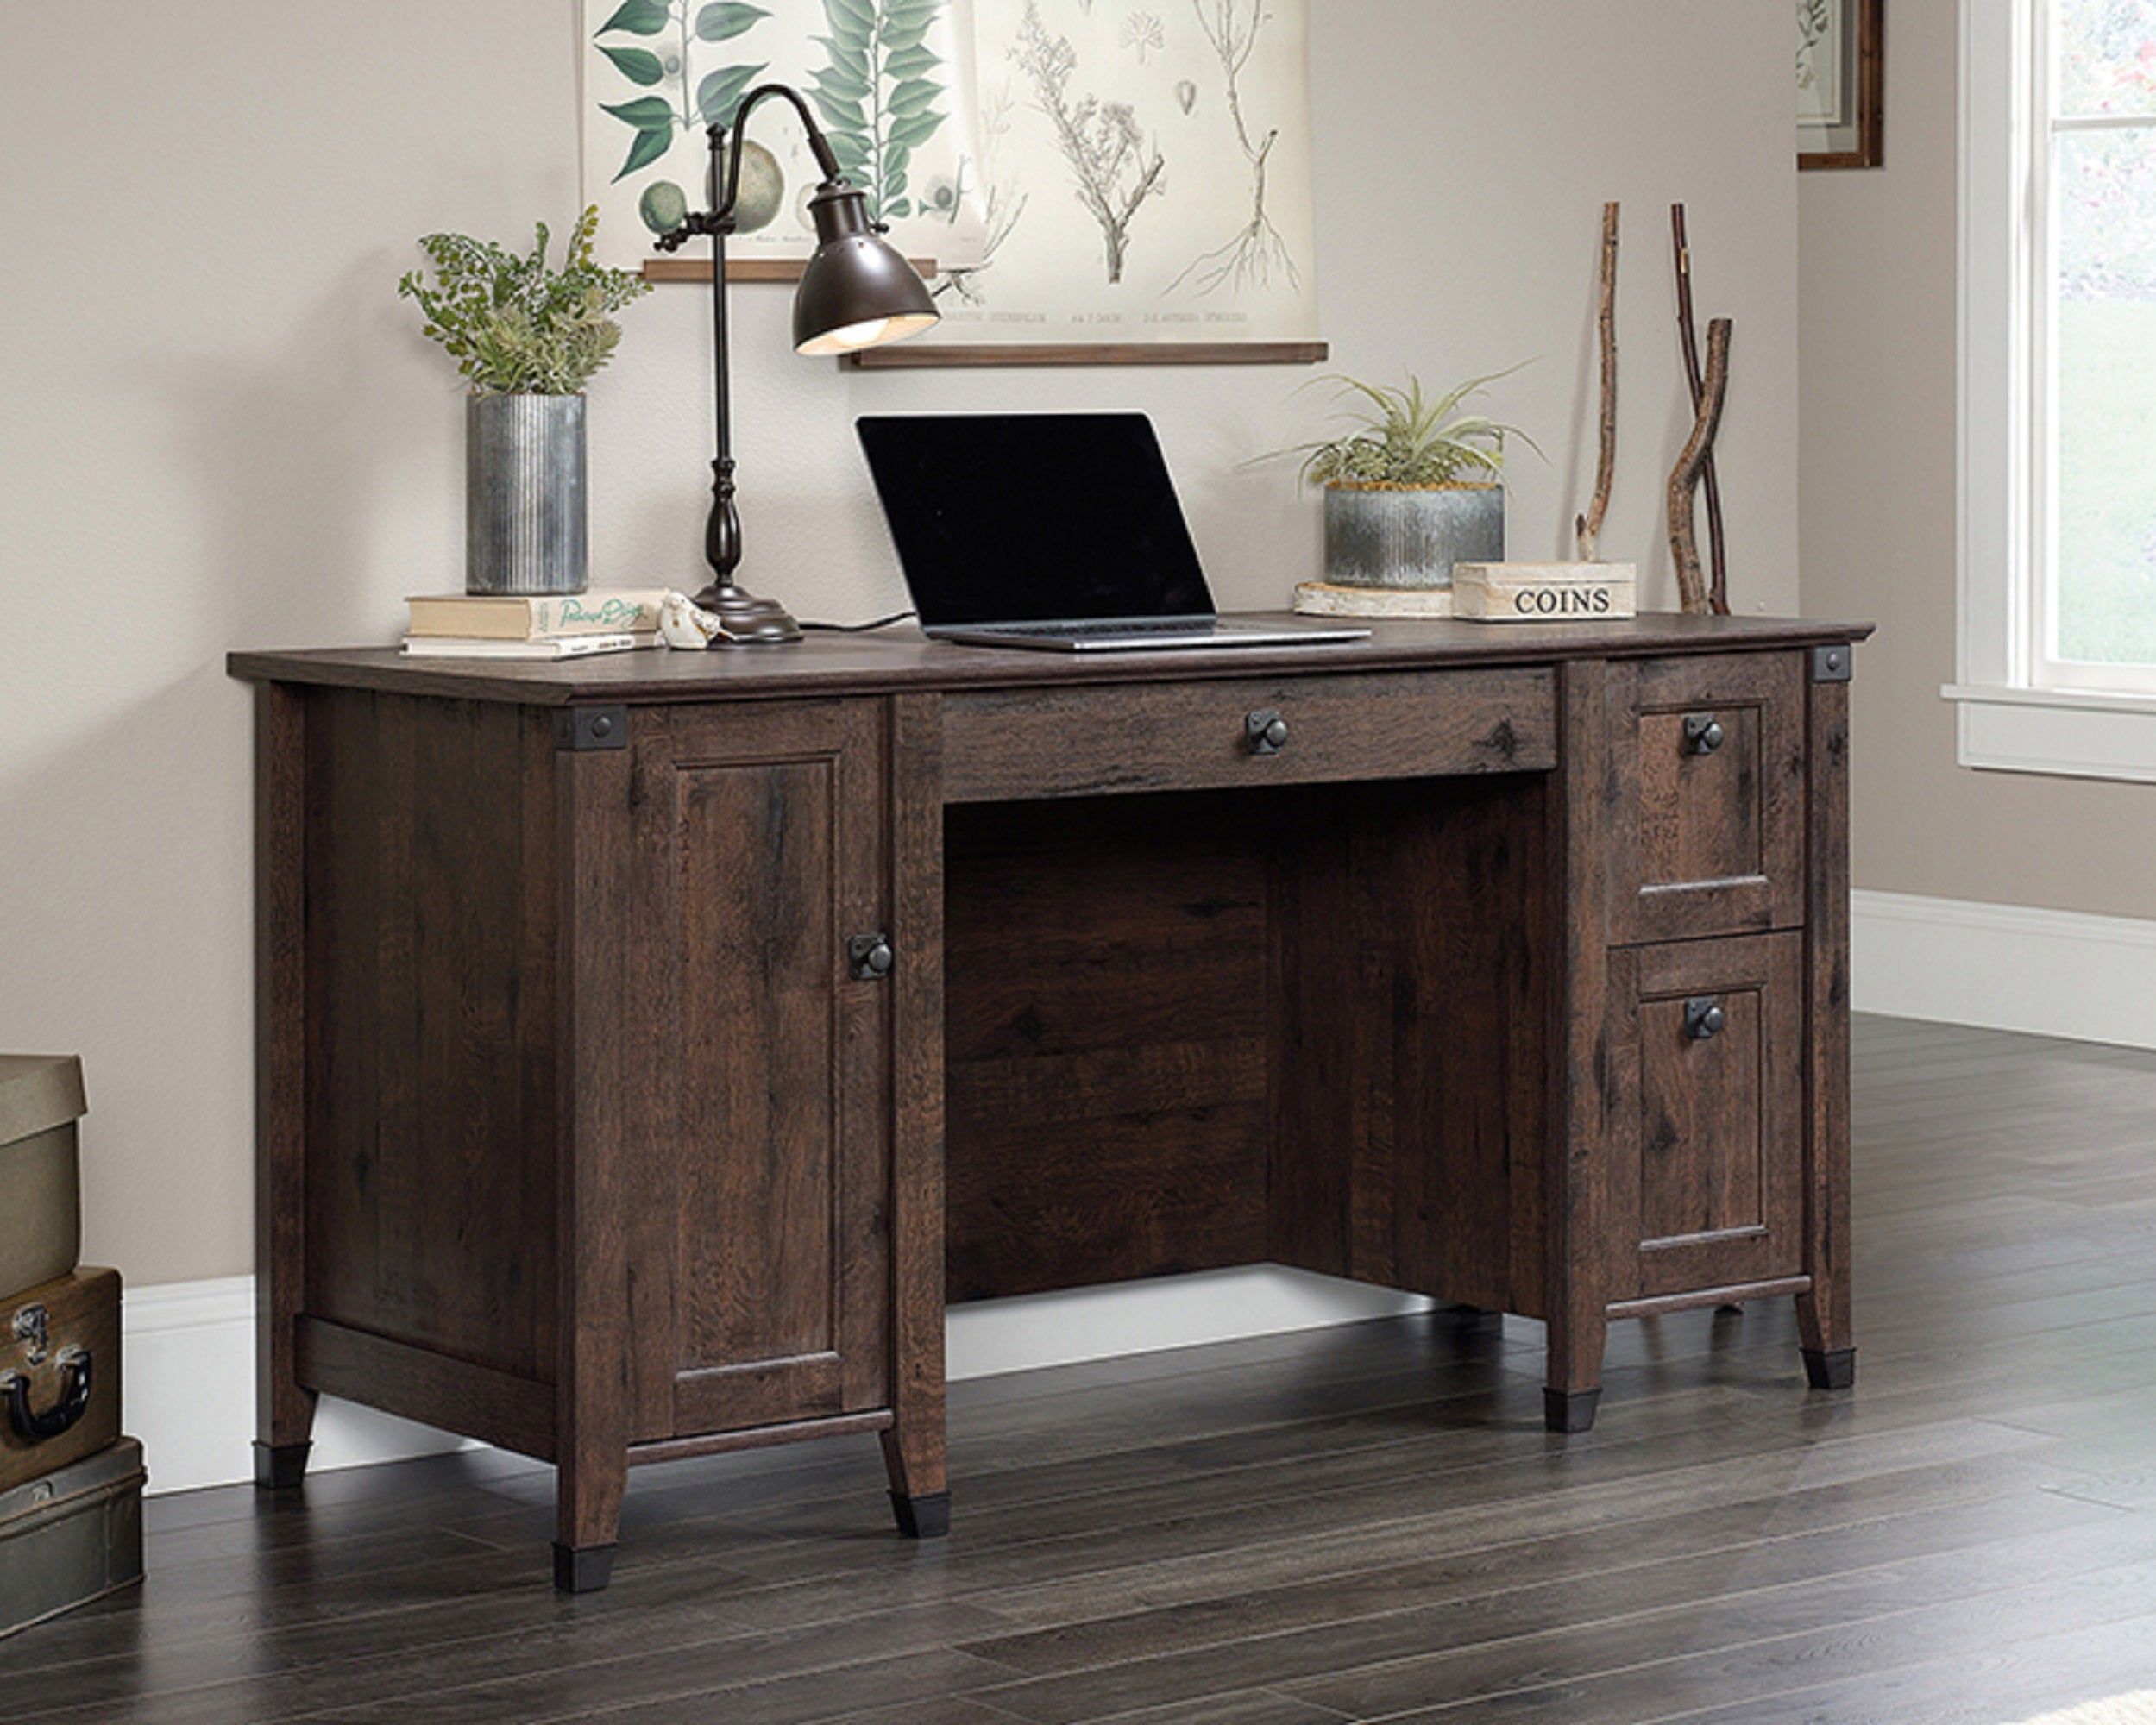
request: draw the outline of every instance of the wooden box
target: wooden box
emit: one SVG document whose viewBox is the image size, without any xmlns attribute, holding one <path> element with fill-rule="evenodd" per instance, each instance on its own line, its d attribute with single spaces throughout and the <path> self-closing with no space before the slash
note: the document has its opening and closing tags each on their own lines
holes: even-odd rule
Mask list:
<svg viewBox="0 0 2156 1725">
<path fill-rule="evenodd" d="M 139 1581 L 143 1574 L 141 1496 L 146 1479 L 141 1447 L 133 1439 L 123 1439 L 74 1464 L 0 1493 L 0 1639 Z"/>
<path fill-rule="evenodd" d="M 121 1390 L 120 1316 L 121 1278 L 112 1269 L 83 1269 L 29 1290 L 0 1309 L 0 1492 L 57 1471 L 115 1443 L 120 1435 Z"/>
<path fill-rule="evenodd" d="M 75 1057 L 0 1055 L 0 1299 L 62 1276 L 75 1267 L 79 1249 L 79 1162 L 76 1121 L 86 1111 L 80 1063 Z"/>
<path fill-rule="evenodd" d="M 1637 615 L 1635 565 L 1612 563 L 1458 563 L 1454 569 L 1454 615 L 1458 618 L 1487 623 L 1577 623 L 1630 618 Z"/>
</svg>

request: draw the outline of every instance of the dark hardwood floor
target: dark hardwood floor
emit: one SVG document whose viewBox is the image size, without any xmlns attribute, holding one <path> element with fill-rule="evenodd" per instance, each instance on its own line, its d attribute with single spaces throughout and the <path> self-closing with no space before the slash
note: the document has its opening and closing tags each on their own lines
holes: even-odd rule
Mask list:
<svg viewBox="0 0 2156 1725">
<path fill-rule="evenodd" d="M 1857 1039 L 1858 1389 L 1851 1396 L 1806 1393 L 1789 1304 L 1618 1326 L 1600 1428 L 1568 1440 L 1542 1431 L 1540 1327 L 1449 1314 L 959 1385 L 952 1408 L 955 1533 L 946 1546 L 894 1539 L 871 1439 L 649 1470 L 634 1477 L 613 1590 L 572 1601 L 548 1589 L 551 1474 L 491 1453 L 318 1477 L 290 1504 L 236 1489 L 154 1500 L 146 1588 L 0 1644 L 0 1709 L 11 1722 L 696 1722 L 696 1725 L 1010 1725 L 1010 1721 L 1246 1725 L 1525 1716 L 1590 1722 L 2003 1722 L 2156 1683 L 2156 1055 L 1874 1019 Z"/>
</svg>

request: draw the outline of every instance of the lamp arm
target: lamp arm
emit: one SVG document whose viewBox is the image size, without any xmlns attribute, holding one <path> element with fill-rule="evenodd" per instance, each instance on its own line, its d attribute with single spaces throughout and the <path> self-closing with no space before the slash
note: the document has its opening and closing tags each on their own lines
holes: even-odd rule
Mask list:
<svg viewBox="0 0 2156 1725">
<path fill-rule="evenodd" d="M 751 112 L 766 99 L 777 96 L 789 101 L 798 112 L 806 130 L 808 141 L 827 184 L 842 183 L 844 178 L 835 154 L 802 96 L 792 87 L 777 82 L 756 87 L 745 97 L 735 110 L 731 130 L 736 140 L 745 139 L 747 122 Z M 723 198 L 715 205 L 713 215 L 720 222 L 730 222 L 737 212 L 744 151 L 738 147 L 727 152 L 727 181 Z M 729 129 L 721 123 L 708 129 L 715 161 L 724 148 Z"/>
</svg>

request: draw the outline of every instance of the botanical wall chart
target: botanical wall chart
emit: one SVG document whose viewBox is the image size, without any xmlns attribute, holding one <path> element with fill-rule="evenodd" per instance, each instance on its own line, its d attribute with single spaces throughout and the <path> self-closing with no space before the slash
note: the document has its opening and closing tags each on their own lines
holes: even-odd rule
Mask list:
<svg viewBox="0 0 2156 1725">
<path fill-rule="evenodd" d="M 1306 49 L 1307 0 L 974 0 L 978 180 L 985 200 L 986 238 L 978 266 L 952 270 L 935 285 L 945 323 L 916 345 L 1311 343 L 1317 336 L 1314 201 Z"/>
<path fill-rule="evenodd" d="M 582 122 L 586 197 L 601 207 L 600 253 L 607 264 L 632 268 L 652 256 L 651 242 L 690 209 L 706 208 L 707 126 L 731 119 L 743 95 L 759 82 L 793 84 L 808 97 L 845 169 L 908 255 L 961 264 L 977 260 L 985 237 L 983 204 L 972 176 L 968 0 L 585 0 Z M 797 122 L 778 105 L 759 108 L 743 159 L 741 232 L 729 249 L 739 257 L 804 258 L 814 247 L 807 203 L 820 179 Z"/>
<path fill-rule="evenodd" d="M 925 338 L 866 357 L 884 363 L 937 362 L 988 348 L 1018 349 L 1238 348 L 1252 357 L 1317 357 L 1313 174 L 1307 67 L 1308 0 L 584 0 L 586 195 L 600 204 L 608 261 L 632 265 L 684 208 L 702 208 L 703 126 L 732 111 L 753 81 L 795 82 L 810 96 L 849 175 L 872 192 L 902 252 L 939 264 L 931 284 L 945 323 Z M 804 208 L 815 173 L 797 127 L 775 113 L 768 128 L 759 119 L 745 161 L 745 256 L 801 257 L 811 238 Z"/>
</svg>

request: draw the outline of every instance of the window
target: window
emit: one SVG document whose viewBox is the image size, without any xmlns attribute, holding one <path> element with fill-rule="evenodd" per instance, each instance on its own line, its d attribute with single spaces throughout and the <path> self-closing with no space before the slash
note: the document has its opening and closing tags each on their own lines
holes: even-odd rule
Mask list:
<svg viewBox="0 0 2156 1725">
<path fill-rule="evenodd" d="M 1947 692 L 1962 701 L 1962 757 L 1970 765 L 2156 779 L 2156 0 L 1964 0 L 1961 682 Z"/>
</svg>

